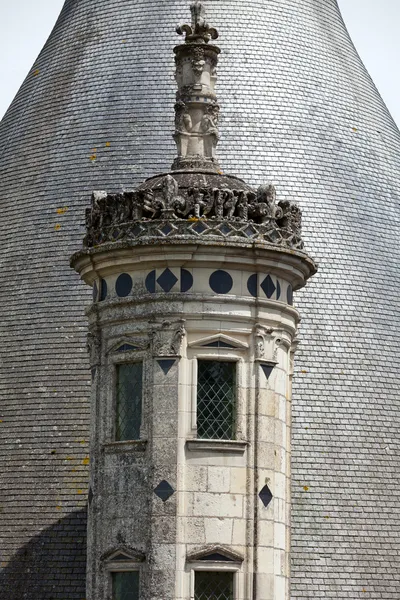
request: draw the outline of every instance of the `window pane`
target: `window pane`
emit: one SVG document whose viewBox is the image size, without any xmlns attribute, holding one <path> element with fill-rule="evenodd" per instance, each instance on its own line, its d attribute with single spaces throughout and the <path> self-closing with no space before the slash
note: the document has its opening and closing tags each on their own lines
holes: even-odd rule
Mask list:
<svg viewBox="0 0 400 600">
<path fill-rule="evenodd" d="M 113 591 L 112 600 L 139 600 L 139 572 L 137 571 L 130 572 L 112 573 L 112 589 Z"/>
<path fill-rule="evenodd" d="M 234 574 L 226 572 L 207 572 L 199 571 L 195 573 L 195 600 L 233 600 L 233 580 Z"/>
<path fill-rule="evenodd" d="M 236 376 L 236 363 L 232 362 L 224 362 L 198 361 L 197 409 L 197 433 L 199 438 L 206 439 L 233 439 L 235 434 Z"/>
<path fill-rule="evenodd" d="M 116 426 L 116 440 L 119 441 L 140 439 L 140 433 L 142 410 L 142 363 L 135 363 L 133 364 L 123 364 L 117 366 L 117 403 Z"/>
</svg>

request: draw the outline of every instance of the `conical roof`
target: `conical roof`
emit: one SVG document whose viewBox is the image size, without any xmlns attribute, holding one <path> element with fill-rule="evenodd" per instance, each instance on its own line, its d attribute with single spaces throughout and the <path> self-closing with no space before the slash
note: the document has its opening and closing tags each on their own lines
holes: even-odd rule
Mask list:
<svg viewBox="0 0 400 600">
<path fill-rule="evenodd" d="M 301 342 L 295 365 L 293 397 L 293 547 L 292 598 L 356 598 L 364 593 L 397 600 L 400 591 L 398 526 L 400 522 L 397 450 L 400 439 L 398 377 L 400 359 L 399 326 L 399 247 L 400 135 L 348 37 L 335 0 L 207 1 L 208 18 L 219 28 L 224 59 L 219 70 L 219 95 L 222 108 L 222 137 L 218 151 L 222 167 L 254 185 L 273 180 L 280 198 L 293 199 L 302 206 L 306 247 L 319 263 L 319 273 L 297 297 L 297 304 L 302 315 Z M 187 0 L 67 0 L 52 34 L 0 126 L 0 228 L 2 297 L 0 323 L 2 491 L 0 541 L 3 571 L 0 580 L 8 599 L 84 598 L 84 509 L 86 505 L 90 383 L 85 345 L 86 322 L 83 309 L 89 302 L 88 292 L 69 268 L 69 256 L 79 247 L 84 233 L 84 212 L 93 189 L 129 190 L 148 177 L 168 170 L 175 153 L 172 136 L 174 91 L 172 47 L 176 44 L 174 25 L 187 19 Z"/>
</svg>

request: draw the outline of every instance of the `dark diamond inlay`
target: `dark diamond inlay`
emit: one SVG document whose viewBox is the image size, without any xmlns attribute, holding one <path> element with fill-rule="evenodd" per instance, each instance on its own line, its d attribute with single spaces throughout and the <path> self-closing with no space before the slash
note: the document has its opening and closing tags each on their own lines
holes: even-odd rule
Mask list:
<svg viewBox="0 0 400 600">
<path fill-rule="evenodd" d="M 154 270 L 148 274 L 146 278 L 145 283 L 146 288 L 149 293 L 155 293 L 156 289 L 156 271 Z"/>
<path fill-rule="evenodd" d="M 161 228 L 161 232 L 165 235 L 167 236 L 168 235 L 172 232 L 173 228 L 170 224 L 166 224 Z"/>
<path fill-rule="evenodd" d="M 176 361 L 175 360 L 175 359 L 163 359 L 157 361 L 160 367 L 163 371 L 166 376 L 170 370 L 174 365 Z"/>
<path fill-rule="evenodd" d="M 132 229 L 132 233 L 135 237 L 139 235 L 142 231 L 142 227 L 138 225 L 137 225 Z"/>
<path fill-rule="evenodd" d="M 293 289 L 291 285 L 289 285 L 287 291 L 287 301 L 289 305 L 293 305 Z"/>
<path fill-rule="evenodd" d="M 247 284 L 247 288 L 249 292 L 252 296 L 256 298 L 257 297 L 258 281 L 258 274 L 254 274 L 249 277 Z"/>
<path fill-rule="evenodd" d="M 228 225 L 224 223 L 220 228 L 220 231 L 225 235 L 231 232 L 233 230 Z"/>
<path fill-rule="evenodd" d="M 207 228 L 202 222 L 199 222 L 195 224 L 192 229 L 197 233 L 200 234 L 204 232 Z"/>
<path fill-rule="evenodd" d="M 170 292 L 171 290 L 177 282 L 178 281 L 177 277 L 172 273 L 172 271 L 168 268 L 164 270 L 162 274 L 158 277 L 157 282 L 163 290 L 165 292 Z"/>
<path fill-rule="evenodd" d="M 101 279 L 100 288 L 100 296 L 99 300 L 102 301 L 103 301 L 106 299 L 108 291 L 107 284 L 105 280 L 103 279 Z"/>
<path fill-rule="evenodd" d="M 233 280 L 230 274 L 222 270 L 218 270 L 213 273 L 210 277 L 209 282 L 211 288 L 215 293 L 220 294 L 226 294 L 230 292 L 233 286 Z"/>
<path fill-rule="evenodd" d="M 261 287 L 268 299 L 269 298 L 270 299 L 275 292 L 276 291 L 276 287 L 270 275 L 268 275 L 263 281 L 261 284 Z"/>
<path fill-rule="evenodd" d="M 123 273 L 117 278 L 115 289 L 118 297 L 126 297 L 132 292 L 133 282 L 131 277 L 129 274 Z"/>
<path fill-rule="evenodd" d="M 254 229 L 250 226 L 248 226 L 244 231 L 245 235 L 248 237 L 253 237 L 255 233 Z"/>
<path fill-rule="evenodd" d="M 158 485 L 154 490 L 154 493 L 164 502 L 165 502 L 173 495 L 175 490 L 172 487 L 167 481 L 163 480 Z"/>
<path fill-rule="evenodd" d="M 191 273 L 187 270 L 182 268 L 181 271 L 181 292 L 184 293 L 188 291 L 192 288 L 193 284 L 193 277 Z"/>
<path fill-rule="evenodd" d="M 259 496 L 265 507 L 267 507 L 270 503 L 273 497 L 273 496 L 268 486 L 269 485 L 265 485 L 261 491 L 260 490 Z"/>
<path fill-rule="evenodd" d="M 273 370 L 275 365 L 271 365 L 263 363 L 261 363 L 261 367 L 267 379 L 269 379 L 270 376 Z"/>
</svg>

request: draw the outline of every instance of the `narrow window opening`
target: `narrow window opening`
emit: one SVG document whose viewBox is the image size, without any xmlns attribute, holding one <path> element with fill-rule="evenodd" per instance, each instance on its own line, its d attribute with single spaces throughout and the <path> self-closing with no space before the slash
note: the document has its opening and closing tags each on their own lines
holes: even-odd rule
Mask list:
<svg viewBox="0 0 400 600">
<path fill-rule="evenodd" d="M 135 363 L 131 364 L 122 364 L 117 366 L 117 394 L 116 403 L 116 441 L 139 440 L 140 434 L 142 415 L 142 382 L 143 368 L 142 363 Z"/>
<path fill-rule="evenodd" d="M 199 360 L 198 365 L 197 400 L 197 434 L 199 439 L 209 439 L 232 440 L 235 436 L 236 387 L 236 362 L 222 362 Z"/>
<path fill-rule="evenodd" d="M 118 572 L 112 573 L 112 600 L 139 600 L 139 571 L 132 571 L 130 572 Z"/>
<path fill-rule="evenodd" d="M 233 600 L 234 580 L 234 573 L 230 572 L 204 571 L 197 571 L 195 574 L 195 592 L 194 596 L 195 600 Z"/>
</svg>

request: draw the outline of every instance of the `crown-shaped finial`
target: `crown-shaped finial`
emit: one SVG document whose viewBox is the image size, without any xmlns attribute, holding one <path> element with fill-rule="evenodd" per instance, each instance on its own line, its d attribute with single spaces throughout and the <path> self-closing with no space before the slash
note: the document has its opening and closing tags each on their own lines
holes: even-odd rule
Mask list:
<svg viewBox="0 0 400 600">
<path fill-rule="evenodd" d="M 208 43 L 211 39 L 216 40 L 219 36 L 218 31 L 214 28 L 210 27 L 205 18 L 205 7 L 200 1 L 196 0 L 196 2 L 193 2 L 190 7 L 192 16 L 192 25 L 185 24 L 177 27 L 176 31 L 180 35 L 186 34 L 185 43 Z"/>
</svg>

